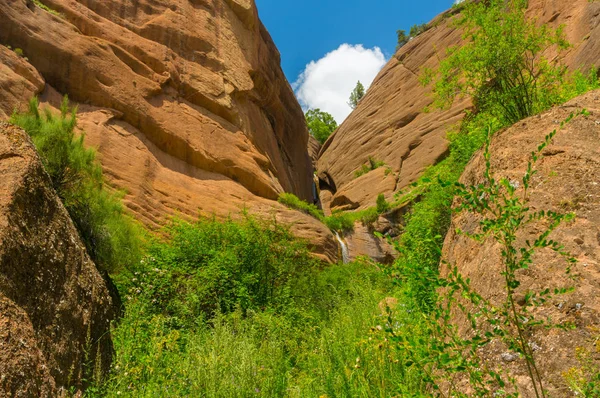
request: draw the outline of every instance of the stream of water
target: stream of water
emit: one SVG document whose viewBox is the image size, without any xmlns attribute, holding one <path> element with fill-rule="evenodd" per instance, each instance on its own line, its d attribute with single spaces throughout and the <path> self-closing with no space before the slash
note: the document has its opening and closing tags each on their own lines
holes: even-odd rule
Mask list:
<svg viewBox="0 0 600 398">
<path fill-rule="evenodd" d="M 340 236 L 337 232 L 335 232 L 335 236 L 339 243 L 341 248 L 342 254 L 343 263 L 345 264 L 349 263 L 349 253 L 348 248 L 345 242 Z"/>
</svg>

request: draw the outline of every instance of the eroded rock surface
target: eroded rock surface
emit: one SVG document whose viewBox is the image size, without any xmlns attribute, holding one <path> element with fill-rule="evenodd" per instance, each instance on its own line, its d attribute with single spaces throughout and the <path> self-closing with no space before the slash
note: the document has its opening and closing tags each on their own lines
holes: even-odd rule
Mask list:
<svg viewBox="0 0 600 398">
<path fill-rule="evenodd" d="M 327 228 L 300 213 L 289 210 L 275 202 L 280 192 L 291 192 L 308 201 L 313 202 L 313 166 L 307 150 L 308 136 L 303 113 L 280 67 L 279 53 L 260 20 L 254 2 L 249 0 L 210 0 L 206 1 L 168 0 L 132 2 L 127 0 L 92 1 L 80 0 L 42 0 L 44 4 L 58 15 L 45 11 L 29 0 L 0 0 L 0 44 L 22 49 L 31 66 L 26 72 L 4 73 L 2 68 L 12 69 L 0 51 L 0 102 L 10 103 L 1 108 L 6 115 L 16 103 L 25 103 L 34 92 L 41 92 L 40 80 L 47 83 L 42 94 L 43 104 L 56 106 L 64 93 L 79 105 L 79 126 L 86 134 L 86 143 L 98 148 L 100 161 L 111 185 L 128 193 L 125 198 L 128 208 L 149 227 L 158 228 L 172 215 L 192 217 L 202 214 L 224 217 L 237 214 L 244 208 L 259 214 L 276 213 L 278 218 L 291 221 L 299 235 L 309 237 L 318 252 L 331 261 L 337 258 L 336 242 Z M 4 89 L 9 81 L 29 82 L 28 89 L 17 94 Z M 23 63 L 25 58 L 12 57 Z"/>
<path fill-rule="evenodd" d="M 110 335 L 110 323 L 116 312 L 105 282 L 90 259 L 68 214 L 51 186 L 51 182 L 27 134 L 19 128 L 0 122 L 0 397 L 54 397 L 62 394 L 70 387 L 81 388 L 85 378 L 90 381 L 94 365 L 100 365 L 99 372 L 106 372 L 111 364 L 112 346 Z"/>
<path fill-rule="evenodd" d="M 600 302 L 596 299 L 600 294 L 600 145 L 600 91 L 594 91 L 539 116 L 532 117 L 495 136 L 490 148 L 492 173 L 496 179 L 507 178 L 511 181 L 522 181 L 531 153 L 570 113 L 588 108 L 590 115 L 577 117 L 555 136 L 552 144 L 544 150 L 529 190 L 529 205 L 532 211 L 550 210 L 562 213 L 574 212 L 575 220 L 564 223 L 548 237 L 562 244 L 578 261 L 569 276 L 566 272 L 567 262 L 551 250 L 541 250 L 534 258 L 534 264 L 527 269 L 516 272 L 522 284 L 516 291 L 517 305 L 523 305 L 523 299 L 528 291 L 541 292 L 548 287 L 552 292 L 555 288 L 574 287 L 574 292 L 555 296 L 543 306 L 531 310 L 541 319 L 551 319 L 556 324 L 573 324 L 573 329 L 548 329 L 540 327 L 527 337 L 535 353 L 549 396 L 564 397 L 572 395 L 565 382 L 564 374 L 571 369 L 581 369 L 582 363 L 578 361 L 576 351 L 589 353 L 597 367 L 597 343 L 600 324 Z M 506 289 L 502 274 L 501 247 L 490 239 L 480 244 L 454 231 L 458 228 L 469 233 L 475 233 L 480 216 L 469 213 L 463 213 L 454 217 L 444 245 L 444 260 L 458 268 L 465 278 L 470 278 L 472 287 L 495 305 L 499 305 L 506 297 Z M 508 360 L 511 354 L 503 346 L 495 344 L 485 349 L 483 355 L 491 365 L 502 361 L 510 363 L 525 396 L 531 396 L 532 387 L 528 385 L 524 363 L 519 357 Z M 485 161 L 481 152 L 469 164 L 460 181 L 468 186 L 484 182 Z M 535 240 L 545 227 L 534 223 L 519 233 L 517 245 L 524 245 L 526 240 Z M 457 315 L 456 321 L 464 332 L 468 334 L 467 319 Z"/>
</svg>

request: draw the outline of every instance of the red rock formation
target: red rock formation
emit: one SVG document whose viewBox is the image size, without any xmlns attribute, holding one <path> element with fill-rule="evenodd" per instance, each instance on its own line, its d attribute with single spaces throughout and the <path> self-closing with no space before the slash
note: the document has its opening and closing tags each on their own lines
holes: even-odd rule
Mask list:
<svg viewBox="0 0 600 398">
<path fill-rule="evenodd" d="M 112 345 L 110 338 L 110 323 L 116 313 L 106 284 L 89 257 L 67 212 L 56 194 L 28 135 L 23 130 L 0 122 L 0 397 L 52 397 L 64 394 L 71 386 L 81 388 L 85 377 L 89 379 L 96 365 L 101 365 L 99 371 L 107 371 L 111 363 Z"/>
<path fill-rule="evenodd" d="M 21 49 L 47 84 L 42 99 L 52 105 L 62 93 L 79 103 L 79 126 L 86 132 L 86 142 L 98 148 L 103 167 L 112 185 L 127 192 L 126 203 L 136 216 L 151 227 L 158 227 L 173 213 L 195 218 L 199 213 L 226 216 L 245 207 L 260 214 L 276 213 L 278 218 L 293 223 L 299 235 L 309 236 L 320 254 L 331 261 L 337 257 L 336 243 L 327 228 L 305 215 L 288 210 L 274 202 L 280 193 L 286 191 L 312 202 L 312 164 L 307 152 L 308 136 L 303 114 L 280 67 L 279 53 L 259 19 L 254 2 L 249 0 L 168 0 L 133 2 L 125 0 L 96 1 L 78 0 L 42 0 L 56 15 L 40 8 L 29 0 L 0 0 L 0 43 Z M 5 77 L 0 67 L 0 87 L 10 80 L 33 82 L 26 91 L 17 96 L 0 88 L 0 103 L 7 97 L 11 104 L 26 101 L 32 92 L 40 91 L 39 81 L 19 72 Z"/>
<path fill-rule="evenodd" d="M 460 122 L 464 111 L 470 104 L 468 100 L 457 101 L 449 110 L 424 113 L 424 109 L 432 103 L 431 89 L 420 85 L 419 77 L 423 67 L 435 68 L 449 46 L 458 45 L 461 41 L 461 33 L 451 26 L 451 12 L 446 12 L 430 23 L 431 28 L 403 46 L 377 76 L 363 99 L 355 110 L 324 145 L 317 166 L 320 178 L 333 190 L 333 195 L 329 201 L 332 207 L 363 209 L 374 205 L 378 194 L 383 192 L 388 200 L 397 191 L 415 181 L 427 167 L 444 158 L 448 150 L 446 134 L 451 126 Z M 531 0 L 529 4 L 529 16 L 554 26 L 564 24 L 567 37 L 573 46 L 566 55 L 565 63 L 572 68 L 584 68 L 600 64 L 600 3 L 594 3 L 587 0 L 557 1 Z M 392 174 L 377 170 L 355 179 L 354 172 L 368 162 L 369 157 L 382 161 L 391 169 Z"/>
<path fill-rule="evenodd" d="M 594 91 L 550 111 L 530 118 L 495 136 L 490 148 L 492 173 L 494 177 L 520 181 L 525 173 L 531 152 L 571 113 L 587 108 L 591 115 L 576 118 L 555 136 L 552 145 L 545 149 L 531 183 L 528 205 L 532 211 L 550 210 L 561 213 L 574 212 L 575 220 L 564 223 L 548 237 L 558 242 L 579 260 L 568 276 L 566 260 L 550 250 L 540 250 L 534 257 L 534 263 L 526 270 L 516 271 L 521 284 L 516 291 L 517 301 L 529 291 L 539 292 L 549 287 L 552 292 L 555 288 L 574 287 L 573 292 L 555 296 L 543 305 L 530 309 L 540 319 L 551 319 L 556 324 L 571 324 L 575 327 L 567 330 L 538 327 L 528 337 L 529 342 L 537 344 L 536 359 L 549 396 L 563 397 L 572 395 L 565 383 L 563 372 L 583 366 L 577 361 L 576 349 L 582 349 L 593 353 L 594 366 L 598 366 L 597 345 L 600 322 L 600 302 L 596 299 L 600 293 L 600 161 L 600 91 Z M 454 232 L 459 228 L 469 233 L 475 232 L 481 217 L 468 212 L 454 216 L 443 250 L 444 260 L 458 268 L 465 278 L 470 278 L 472 287 L 495 305 L 500 305 L 506 297 L 500 246 L 491 239 L 478 243 Z M 482 183 L 485 169 L 485 161 L 480 151 L 471 161 L 460 180 L 467 185 Z M 523 361 L 518 360 L 510 365 L 522 389 L 523 396 L 531 396 Z M 494 366 L 502 361 L 501 356 L 508 349 L 499 344 L 493 344 L 484 349 L 482 356 Z M 524 245 L 526 240 L 535 240 L 544 227 L 533 223 L 519 232 L 516 244 Z M 463 316 L 457 316 L 456 322 L 466 334 L 469 322 Z"/>
</svg>

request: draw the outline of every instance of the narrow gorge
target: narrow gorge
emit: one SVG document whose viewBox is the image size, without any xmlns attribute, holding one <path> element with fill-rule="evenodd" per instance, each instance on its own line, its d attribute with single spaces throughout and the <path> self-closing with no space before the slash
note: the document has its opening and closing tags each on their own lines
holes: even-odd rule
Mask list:
<svg viewBox="0 0 600 398">
<path fill-rule="evenodd" d="M 600 1 L 467 1 L 449 7 L 391 55 L 355 108 L 322 145 L 309 132 L 304 111 L 282 69 L 280 53 L 262 21 L 254 0 L 0 0 L 0 397 L 179 397 L 259 397 L 509 396 L 540 397 L 600 396 L 600 303 L 600 73 Z M 517 124 L 500 121 L 475 94 L 452 97 L 451 105 L 438 109 L 435 102 L 440 86 L 426 83 L 426 73 L 443 70 L 445 60 L 474 38 L 460 21 L 481 6 L 533 23 L 513 30 L 530 40 L 536 26 L 561 38 L 530 58 L 534 74 L 551 76 L 539 85 L 540 105 Z M 502 85 L 488 78 L 486 94 Z M 538 318 L 552 320 L 552 327 L 536 323 Z M 560 81 L 559 94 L 547 88 Z M 499 16 L 495 28 L 508 23 Z"/>
</svg>

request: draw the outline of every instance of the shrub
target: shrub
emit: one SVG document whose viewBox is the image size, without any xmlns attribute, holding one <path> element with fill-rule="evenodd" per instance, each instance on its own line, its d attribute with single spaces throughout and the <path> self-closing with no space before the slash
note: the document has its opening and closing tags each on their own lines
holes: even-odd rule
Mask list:
<svg viewBox="0 0 600 398">
<path fill-rule="evenodd" d="M 484 2 L 469 2 L 464 6 L 457 24 L 464 29 L 465 45 L 448 49 L 448 57 L 441 62 L 437 73 L 426 69 L 422 80 L 426 84 L 434 81 L 435 106 L 445 107 L 451 104 L 457 96 L 470 96 L 479 112 L 487 112 L 495 116 L 505 124 L 511 124 L 560 102 L 560 90 L 566 70 L 555 61 L 547 60 L 542 54 L 553 45 L 563 49 L 568 46 L 560 29 L 555 31 L 545 25 L 537 26 L 535 21 L 527 21 L 525 13 L 528 4 L 526 0 L 492 0 Z"/>
<path fill-rule="evenodd" d="M 385 162 L 378 160 L 371 156 L 369 156 L 367 164 L 363 164 L 359 170 L 355 171 L 354 176 L 356 178 L 357 178 L 368 173 L 373 170 L 377 169 L 377 168 L 385 166 Z"/>
<path fill-rule="evenodd" d="M 388 202 L 386 200 L 384 195 L 383 194 L 379 194 L 376 200 L 376 210 L 378 214 L 384 213 L 389 210 L 390 206 Z"/>
<path fill-rule="evenodd" d="M 346 231 L 352 231 L 354 228 L 354 224 L 356 220 L 355 213 L 351 212 L 335 212 L 330 216 L 325 218 L 324 222 L 330 230 L 339 232 Z"/>
<path fill-rule="evenodd" d="M 15 48 L 14 50 L 15 54 L 16 54 L 20 57 L 24 57 L 24 53 L 22 49 L 20 48 Z"/>
<path fill-rule="evenodd" d="M 416 24 L 411 27 L 410 32 L 409 34 L 411 38 L 414 38 L 418 36 L 428 30 L 429 26 L 428 24 Z"/>
<path fill-rule="evenodd" d="M 155 277 L 165 278 L 167 274 L 153 270 L 154 264 L 147 263 L 138 271 L 138 285 L 120 285 L 123 295 L 128 295 L 126 316 L 113 332 L 117 354 L 110 381 L 96 389 L 106 396 L 142 396 L 263 397 L 298 396 L 306 397 L 335 396 L 393 396 L 402 369 L 393 364 L 394 349 L 384 342 L 384 335 L 375 336 L 372 331 L 385 320 L 378 315 L 377 304 L 391 288 L 389 280 L 372 265 L 356 262 L 316 269 L 297 266 L 295 279 L 288 284 L 294 292 L 286 306 L 277 306 L 277 299 L 263 308 L 256 305 L 244 311 L 239 307 L 228 314 L 216 313 L 210 323 L 173 321 L 182 311 L 181 306 L 177 312 L 162 311 L 160 301 L 169 308 L 175 297 L 183 305 L 193 307 L 195 302 L 187 300 L 189 279 L 197 278 L 198 273 L 189 274 L 186 266 L 182 271 L 189 277 L 176 279 L 171 298 L 165 302 L 162 295 L 157 296 L 147 291 L 155 282 Z M 244 258 L 255 258 L 259 254 L 252 246 L 238 245 L 235 255 Z M 216 238 L 196 253 L 221 252 L 223 244 Z M 265 222 L 266 229 L 251 230 L 257 241 L 262 241 L 272 225 Z M 205 219 L 201 225 L 193 224 L 185 228 L 225 228 Z M 228 228 L 246 229 L 247 220 L 239 223 L 227 221 Z M 273 267 L 287 269 L 287 265 L 276 262 Z M 366 335 L 373 336 L 373 343 L 365 343 Z M 178 262 L 173 262 L 168 269 L 178 268 Z M 272 247 L 259 245 L 268 251 Z"/>
<path fill-rule="evenodd" d="M 397 30 L 397 45 L 396 50 L 402 47 L 406 44 L 412 39 L 418 36 L 423 33 L 429 29 L 429 24 L 416 24 L 411 27 L 408 36 L 405 30 Z"/>
<path fill-rule="evenodd" d="M 41 114 L 37 98 L 31 99 L 28 113 L 12 115 L 11 122 L 23 128 L 31 136 L 54 187 L 74 222 L 91 257 L 101 269 L 114 271 L 125 265 L 137 262 L 141 256 L 142 246 L 142 230 L 131 218 L 126 215 L 120 200 L 122 195 L 110 193 L 104 186 L 102 171 L 95 159 L 95 151 L 84 147 L 84 135 L 75 138 L 74 130 L 76 125 L 76 109 L 70 110 L 66 95 L 61 106 L 60 116 L 54 115 L 48 108 Z"/>
<path fill-rule="evenodd" d="M 148 255 L 139 266 L 134 268 L 135 275 L 128 284 L 129 295 L 139 291 L 146 301 L 154 303 L 150 308 L 154 313 L 168 316 L 175 322 L 190 326 L 197 322 L 211 318 L 217 313 L 230 313 L 240 308 L 244 314 L 250 309 L 257 310 L 268 307 L 279 310 L 287 305 L 292 298 L 292 284 L 299 272 L 310 272 L 317 264 L 304 245 L 293 237 L 287 228 L 275 222 L 266 223 L 245 215 L 242 221 L 226 220 L 222 222 L 212 219 L 201 219 L 192 224 L 176 220 L 167 229 L 170 238 L 167 243 L 157 242 L 150 246 Z"/>
</svg>

